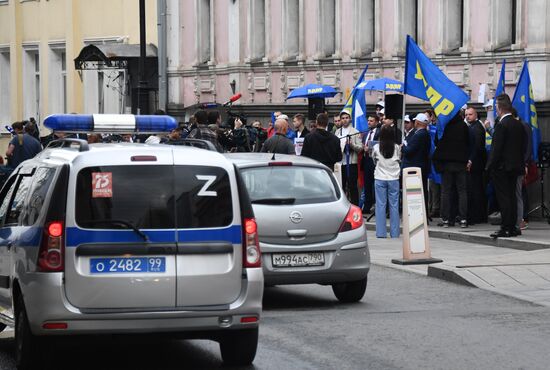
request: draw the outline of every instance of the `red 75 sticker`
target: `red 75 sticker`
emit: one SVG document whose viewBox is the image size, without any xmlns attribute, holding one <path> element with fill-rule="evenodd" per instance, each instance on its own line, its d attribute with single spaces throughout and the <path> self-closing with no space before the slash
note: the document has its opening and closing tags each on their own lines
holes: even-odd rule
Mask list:
<svg viewBox="0 0 550 370">
<path fill-rule="evenodd" d="M 92 172 L 92 198 L 112 198 L 113 194 L 112 189 L 112 172 Z"/>
</svg>

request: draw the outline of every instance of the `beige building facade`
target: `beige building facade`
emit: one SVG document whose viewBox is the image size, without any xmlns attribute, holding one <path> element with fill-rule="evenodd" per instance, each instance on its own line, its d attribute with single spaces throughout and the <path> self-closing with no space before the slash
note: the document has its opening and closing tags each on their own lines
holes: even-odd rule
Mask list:
<svg viewBox="0 0 550 370">
<path fill-rule="evenodd" d="M 139 2 L 135 0 L 0 0 L 0 132 L 8 138 L 5 126 L 15 121 L 35 117 L 44 136 L 45 132 L 41 124 L 46 116 L 53 113 L 122 113 L 127 110 L 129 95 L 126 82 L 127 74 L 119 68 L 76 70 L 74 61 L 85 46 L 92 45 L 127 44 L 139 44 Z M 157 0 L 146 0 L 146 42 L 157 45 Z"/>
</svg>

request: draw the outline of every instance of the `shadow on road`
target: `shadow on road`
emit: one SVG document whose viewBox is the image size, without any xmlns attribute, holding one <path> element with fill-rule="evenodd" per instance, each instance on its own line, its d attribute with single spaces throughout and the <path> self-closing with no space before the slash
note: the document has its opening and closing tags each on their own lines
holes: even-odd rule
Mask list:
<svg viewBox="0 0 550 370">
<path fill-rule="evenodd" d="M 341 303 L 334 297 L 331 287 L 326 287 L 314 285 L 307 285 L 312 288 L 312 294 L 304 293 L 303 290 L 297 291 L 294 286 L 284 286 L 268 287 L 264 290 L 263 305 L 263 310 L 277 310 L 282 309 L 305 310 L 315 309 L 318 310 L 325 310 L 357 305 L 362 303 L 346 304 Z"/>
<path fill-rule="evenodd" d="M 80 338 L 76 341 L 72 340 L 65 340 L 59 341 L 49 340 L 44 344 L 40 360 L 40 369 L 54 370 L 95 369 L 157 369 L 161 370 L 184 369 L 255 369 L 254 366 L 239 368 L 224 367 L 221 360 L 217 343 L 212 341 L 192 340 L 176 340 L 141 337 L 125 337 L 102 337 Z M 0 339 L 0 357 L 2 361 L 2 370 L 15 369 L 13 339 Z"/>
</svg>

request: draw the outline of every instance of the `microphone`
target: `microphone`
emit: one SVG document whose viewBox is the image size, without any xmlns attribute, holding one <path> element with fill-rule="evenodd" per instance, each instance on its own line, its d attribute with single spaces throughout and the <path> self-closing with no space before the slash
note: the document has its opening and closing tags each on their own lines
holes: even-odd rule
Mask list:
<svg viewBox="0 0 550 370">
<path fill-rule="evenodd" d="M 230 98 L 227 102 L 222 105 L 225 106 L 229 105 L 238 100 L 242 97 L 242 94 L 240 93 L 238 93 L 234 95 L 230 97 Z"/>
</svg>

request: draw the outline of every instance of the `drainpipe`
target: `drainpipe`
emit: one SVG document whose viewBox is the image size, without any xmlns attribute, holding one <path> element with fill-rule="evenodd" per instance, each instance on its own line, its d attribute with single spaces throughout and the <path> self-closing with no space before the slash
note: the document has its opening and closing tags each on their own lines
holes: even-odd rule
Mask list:
<svg viewBox="0 0 550 370">
<path fill-rule="evenodd" d="M 167 9 L 167 5 L 166 0 L 157 0 L 157 15 L 158 37 L 158 57 L 159 79 L 159 109 L 166 111 L 167 103 L 167 21 L 166 17 Z"/>
</svg>

